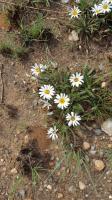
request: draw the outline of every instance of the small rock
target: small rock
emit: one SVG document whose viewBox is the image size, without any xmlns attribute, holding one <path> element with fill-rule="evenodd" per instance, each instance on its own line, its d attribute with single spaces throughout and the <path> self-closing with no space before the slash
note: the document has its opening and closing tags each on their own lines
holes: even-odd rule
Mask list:
<svg viewBox="0 0 112 200">
<path fill-rule="evenodd" d="M 91 146 L 90 153 L 91 155 L 95 155 L 96 153 L 96 149 L 95 151 L 96 145 L 95 144 Z"/>
<path fill-rule="evenodd" d="M 100 158 L 103 158 L 104 154 L 103 150 L 99 150 L 99 154 Z"/>
<path fill-rule="evenodd" d="M 71 194 L 72 193 L 74 192 L 74 186 L 73 185 L 69 187 L 68 190 Z"/>
<path fill-rule="evenodd" d="M 68 41 L 75 41 L 75 42 L 79 40 L 79 38 L 77 33 L 74 29 L 69 35 L 68 39 L 70 40 Z"/>
<path fill-rule="evenodd" d="M 47 187 L 45 187 L 49 190 L 52 190 L 52 186 L 51 185 L 47 185 Z"/>
<path fill-rule="evenodd" d="M 110 148 L 112 148 L 112 144 L 108 144 L 108 148 L 112 149 Z"/>
<path fill-rule="evenodd" d="M 21 189 L 23 190 L 21 190 L 18 192 L 19 196 L 23 199 L 25 198 L 25 194 L 26 194 L 25 190 Z"/>
<path fill-rule="evenodd" d="M 17 174 L 17 172 L 16 168 L 12 168 L 14 169 L 11 169 L 11 174 Z"/>
<path fill-rule="evenodd" d="M 95 169 L 98 171 L 102 171 L 105 167 L 105 165 L 103 161 L 101 160 L 94 160 Z"/>
<path fill-rule="evenodd" d="M 83 182 L 79 181 L 79 186 L 80 190 L 84 190 L 86 187 L 86 186 Z"/>
<path fill-rule="evenodd" d="M 102 82 L 101 84 L 101 88 L 105 88 L 107 85 L 107 83 L 106 82 Z"/>
<path fill-rule="evenodd" d="M 88 142 L 83 142 L 83 149 L 86 150 L 90 149 L 91 146 L 90 145 Z"/>
<path fill-rule="evenodd" d="M 24 138 L 24 142 L 26 145 L 29 141 L 29 136 L 27 134 Z"/>
<path fill-rule="evenodd" d="M 102 63 L 100 65 L 99 63 L 99 67 L 98 65 L 100 71 L 103 71 L 105 67 Z"/>
<path fill-rule="evenodd" d="M 70 169 L 68 168 L 66 172 L 67 172 L 68 175 L 70 173 Z"/>
<path fill-rule="evenodd" d="M 58 193 L 57 198 L 58 196 L 58 200 L 59 199 L 63 198 L 63 194 L 62 193 Z"/>
<path fill-rule="evenodd" d="M 112 119 L 108 118 L 110 119 L 107 119 L 106 122 L 105 120 L 101 126 L 102 131 L 103 131 L 108 135 L 111 137 L 112 135 Z"/>
<path fill-rule="evenodd" d="M 109 199 L 112 199 L 112 195 L 109 195 Z"/>
<path fill-rule="evenodd" d="M 101 129 L 97 128 L 98 129 L 94 129 L 95 134 L 98 136 L 102 134 L 102 133 Z"/>
</svg>

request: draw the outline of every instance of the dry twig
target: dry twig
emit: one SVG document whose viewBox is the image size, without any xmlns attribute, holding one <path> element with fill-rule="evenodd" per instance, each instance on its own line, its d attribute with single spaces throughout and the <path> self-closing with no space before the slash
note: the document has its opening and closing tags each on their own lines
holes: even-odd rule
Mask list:
<svg viewBox="0 0 112 200">
<path fill-rule="evenodd" d="M 0 104 L 3 104 L 4 90 L 4 86 L 2 74 L 3 74 L 3 65 L 2 63 L 0 70 Z"/>
</svg>

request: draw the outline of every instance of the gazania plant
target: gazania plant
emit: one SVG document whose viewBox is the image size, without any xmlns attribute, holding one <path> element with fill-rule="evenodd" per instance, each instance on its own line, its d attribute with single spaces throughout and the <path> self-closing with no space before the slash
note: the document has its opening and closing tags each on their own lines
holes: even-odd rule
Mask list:
<svg viewBox="0 0 112 200">
<path fill-rule="evenodd" d="M 83 68 L 82 72 L 71 72 L 67 70 L 62 70 L 53 68 L 53 66 L 49 67 L 43 65 L 39 65 L 35 64 L 35 67 L 40 67 L 40 71 L 39 68 L 35 74 L 34 66 L 31 70 L 33 76 L 38 77 L 39 86 L 38 94 L 43 104 L 43 108 L 47 108 L 48 111 L 52 113 L 53 121 L 54 126 L 49 128 L 48 133 L 48 137 L 53 140 L 58 139 L 57 133 L 60 132 L 65 135 L 66 134 L 73 134 L 73 129 L 78 127 L 82 125 L 88 121 L 95 121 L 101 118 L 107 117 L 107 115 L 111 115 L 112 111 L 112 93 L 108 87 L 103 87 L 102 82 L 104 82 L 104 75 L 100 74 L 97 76 L 95 71 L 90 71 L 87 66 Z M 40 72 L 39 75 L 38 71 Z"/>
<path fill-rule="evenodd" d="M 98 34 L 100 30 L 107 31 L 105 32 L 110 33 L 111 31 L 112 12 L 112 1 L 110 0 L 78 0 L 78 1 L 76 0 L 71 3 L 71 1 L 67 0 L 69 1 L 63 1 L 63 3 L 67 4 L 67 8 L 68 16 L 70 16 L 72 25 L 72 29 L 74 25 L 74 28 L 78 33 L 81 38 L 85 38 L 87 40 L 91 37 L 96 33 Z"/>
</svg>

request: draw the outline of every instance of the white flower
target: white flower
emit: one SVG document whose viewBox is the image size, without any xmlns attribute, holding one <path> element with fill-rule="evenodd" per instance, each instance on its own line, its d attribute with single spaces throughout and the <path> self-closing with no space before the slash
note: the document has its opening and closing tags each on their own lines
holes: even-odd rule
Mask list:
<svg viewBox="0 0 112 200">
<path fill-rule="evenodd" d="M 48 132 L 47 132 L 49 139 L 50 137 L 53 141 L 54 140 L 58 139 L 58 134 L 57 136 L 58 128 L 57 130 L 55 125 L 54 127 L 49 128 Z"/>
<path fill-rule="evenodd" d="M 42 97 L 44 99 L 50 100 L 54 95 L 55 94 L 54 87 L 50 85 L 43 85 L 45 86 L 41 86 L 41 88 L 39 90 L 40 97 Z"/>
<path fill-rule="evenodd" d="M 78 18 L 79 15 L 81 11 L 80 10 L 78 7 L 74 6 L 75 7 L 70 9 L 69 14 L 71 17 L 72 18 Z"/>
<path fill-rule="evenodd" d="M 40 73 L 45 71 L 47 67 L 46 65 L 39 64 L 35 63 L 34 66 L 32 66 L 31 72 L 33 73 L 31 74 L 37 77 Z"/>
<path fill-rule="evenodd" d="M 112 3 L 112 0 L 103 0 L 102 3 Z"/>
<path fill-rule="evenodd" d="M 73 112 L 72 111 L 70 115 L 69 112 L 66 116 L 66 120 L 68 121 L 68 126 L 74 126 L 75 125 L 76 126 L 80 124 L 79 122 L 81 119 L 81 117 Z"/>
<path fill-rule="evenodd" d="M 97 14 L 101 13 L 101 9 L 100 6 L 95 4 L 93 8 L 92 6 L 93 17 L 95 15 L 99 15 Z"/>
<path fill-rule="evenodd" d="M 101 14 L 102 13 L 110 12 L 111 11 L 111 7 L 110 3 L 109 3 L 106 1 L 102 1 L 102 4 L 99 5 L 101 10 Z"/>
<path fill-rule="evenodd" d="M 84 79 L 83 75 L 81 75 L 81 73 L 76 72 L 76 74 L 73 74 L 71 75 L 69 80 L 70 80 L 72 86 L 75 87 L 73 86 L 79 87 L 80 84 L 81 86 L 84 81 L 83 79 Z"/>
<path fill-rule="evenodd" d="M 61 95 L 57 94 L 56 97 L 56 99 L 54 101 L 57 105 L 58 103 L 57 107 L 63 109 L 68 107 L 70 99 L 69 99 L 68 95 L 67 95 L 63 93 L 59 94 Z"/>
</svg>

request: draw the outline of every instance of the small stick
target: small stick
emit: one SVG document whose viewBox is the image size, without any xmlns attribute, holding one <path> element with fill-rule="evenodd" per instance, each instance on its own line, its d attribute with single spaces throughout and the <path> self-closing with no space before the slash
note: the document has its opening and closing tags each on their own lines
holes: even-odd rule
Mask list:
<svg viewBox="0 0 112 200">
<path fill-rule="evenodd" d="M 4 90 L 4 86 L 2 74 L 3 74 L 3 64 L 1 65 L 0 74 L 0 84 L 1 88 L 0 97 L 0 104 L 3 104 Z"/>
</svg>

